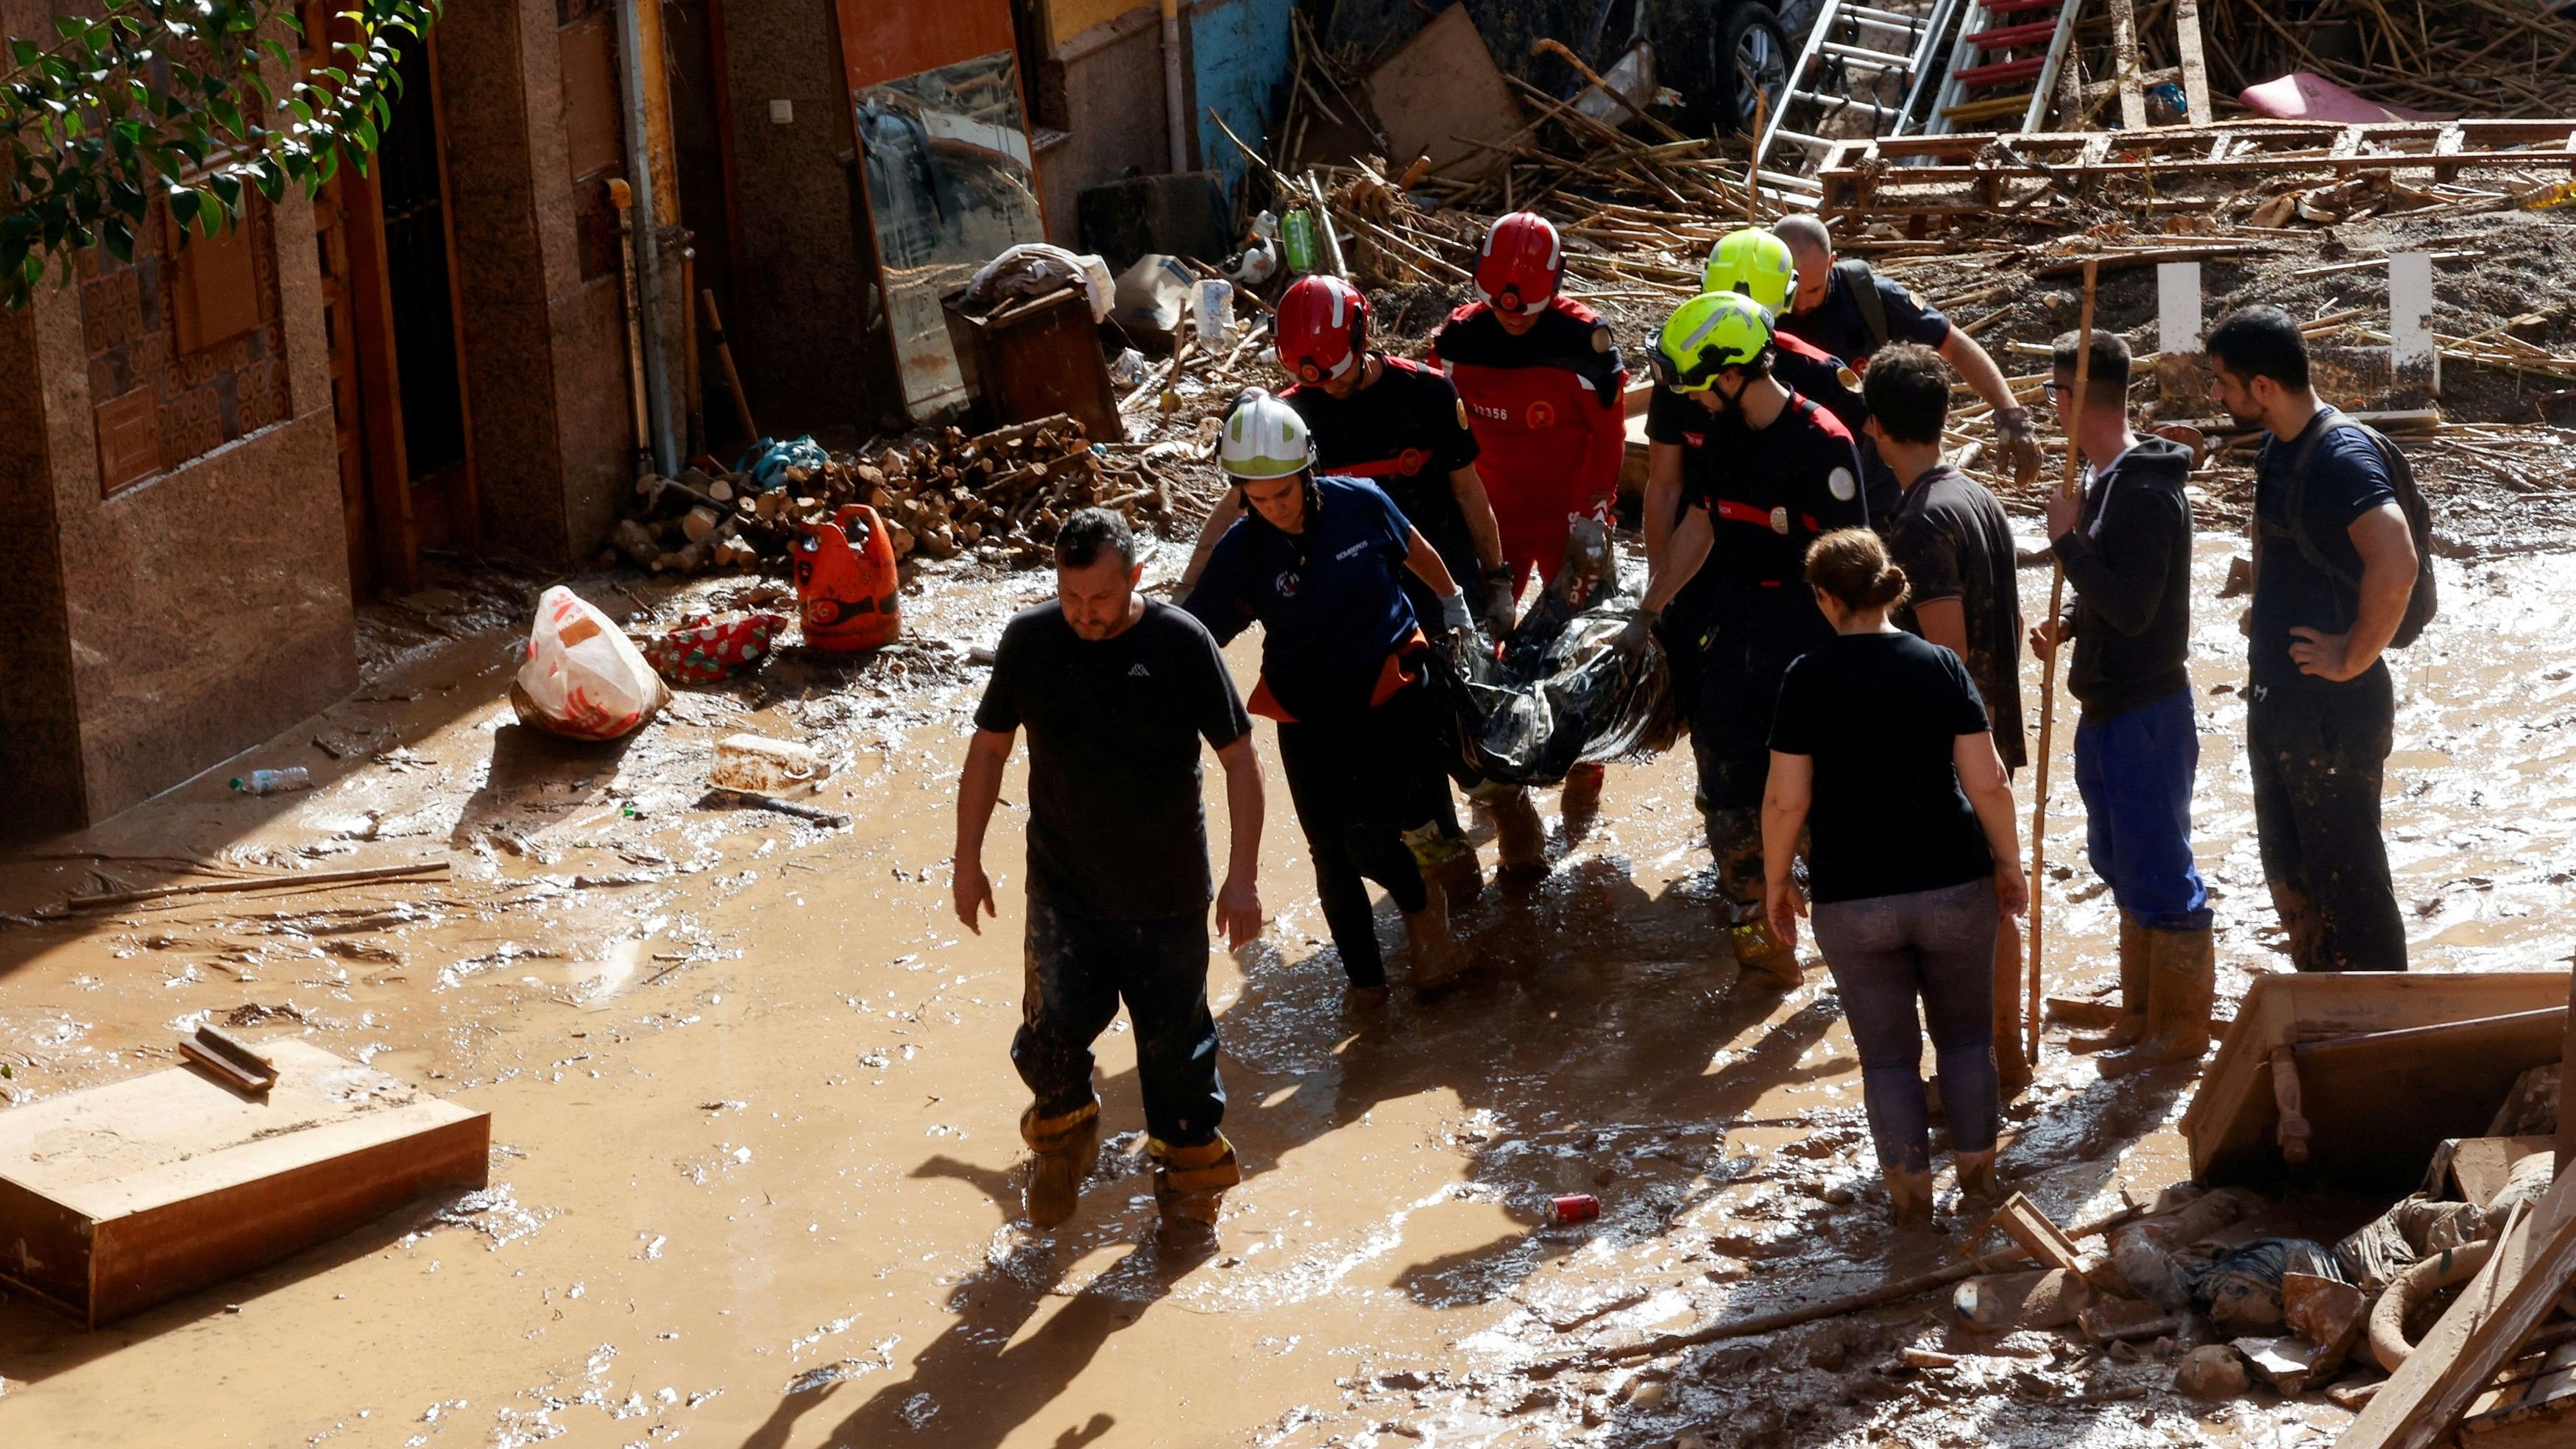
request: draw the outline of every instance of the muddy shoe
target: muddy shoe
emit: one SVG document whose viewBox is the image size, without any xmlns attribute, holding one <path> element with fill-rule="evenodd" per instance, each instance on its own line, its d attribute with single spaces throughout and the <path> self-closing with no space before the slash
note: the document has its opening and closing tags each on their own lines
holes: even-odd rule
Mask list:
<svg viewBox="0 0 2576 1449">
<path fill-rule="evenodd" d="M 1492 816 L 1495 824 L 1499 875 L 1523 881 L 1546 874 L 1546 831 L 1526 788 L 1513 787 L 1480 791 L 1475 802 Z"/>
<path fill-rule="evenodd" d="M 1729 928 L 1727 935 L 1741 972 L 1741 983 L 1753 990 L 1794 990 L 1803 984 L 1803 969 L 1797 959 L 1794 947 L 1780 940 L 1765 921 L 1758 920 Z"/>
<path fill-rule="evenodd" d="M 1073 1111 L 1053 1117 L 1040 1117 L 1034 1105 L 1024 1112 L 1019 1125 L 1024 1141 L 1036 1155 L 1025 1193 L 1024 1205 L 1031 1223 L 1039 1229 L 1049 1229 L 1071 1219 L 1078 1206 L 1080 1188 L 1097 1159 L 1099 1105 L 1096 1099 Z"/>
<path fill-rule="evenodd" d="M 1402 838 L 1412 854 L 1424 882 L 1453 905 L 1465 905 L 1480 895 L 1484 882 L 1481 864 L 1473 846 L 1462 837 L 1446 834 L 1435 821 L 1402 833 Z"/>
<path fill-rule="evenodd" d="M 1599 813 L 1607 767 L 1597 763 L 1580 763 L 1569 769 L 1563 783 L 1560 799 L 1561 814 L 1571 828 L 1590 823 Z"/>
<path fill-rule="evenodd" d="M 1887 1169 L 1885 1177 L 1890 1196 L 1892 1220 L 1899 1229 L 1930 1226 L 1934 1219 L 1933 1177 L 1929 1171 L 1908 1171 L 1900 1169 Z"/>
<path fill-rule="evenodd" d="M 2119 912 L 2119 974 L 2122 1003 L 2120 1019 L 2101 1036 L 2070 1040 L 2069 1051 L 2087 1053 L 2116 1050 L 2133 1046 L 2148 1034 L 2153 1002 L 2153 984 L 2148 967 L 2147 931 L 2129 911 Z"/>
<path fill-rule="evenodd" d="M 1154 1191 L 1161 1218 L 1157 1236 L 1169 1247 L 1212 1247 L 1224 1192 L 1242 1181 L 1240 1163 L 1229 1141 L 1220 1133 L 1209 1143 L 1176 1148 L 1151 1138 L 1146 1147 L 1152 1166 Z"/>
<path fill-rule="evenodd" d="M 1382 980 L 1372 984 L 1347 983 L 1343 992 L 1343 1008 L 1346 1014 L 1355 1015 L 1373 1014 L 1383 1009 L 1390 998 L 1390 987 Z"/>
<path fill-rule="evenodd" d="M 2136 1046 L 2104 1056 L 2097 1067 L 2108 1078 L 2163 1065 L 2200 1060 L 2209 1051 L 2215 982 L 2213 939 L 2210 929 L 2171 931 L 2150 928 L 2144 931 L 2150 980 L 2150 1033 Z"/>
<path fill-rule="evenodd" d="M 1457 977 L 1468 965 L 1466 949 L 1452 937 L 1446 901 L 1437 891 L 1429 892 L 1424 909 L 1402 913 L 1412 968 L 1412 984 L 1418 992 L 1433 992 Z"/>
<path fill-rule="evenodd" d="M 1995 1169 L 1996 1151 L 1990 1149 L 1983 1152 L 1957 1154 L 1954 1164 L 1957 1182 L 1964 1206 L 1980 1210 L 1999 1205 L 2003 1199 Z"/>
</svg>

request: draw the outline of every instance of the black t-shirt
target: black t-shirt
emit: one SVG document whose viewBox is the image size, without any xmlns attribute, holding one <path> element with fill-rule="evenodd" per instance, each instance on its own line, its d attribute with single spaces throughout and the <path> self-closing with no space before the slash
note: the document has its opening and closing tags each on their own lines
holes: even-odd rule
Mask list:
<svg viewBox="0 0 2576 1449">
<path fill-rule="evenodd" d="M 2314 418 L 2296 438 L 2271 440 L 2259 462 L 2255 510 L 2265 529 L 2250 621 L 2249 676 L 2255 686 L 2330 690 L 2360 687 L 2386 666 L 2384 659 L 2356 679 L 2341 684 L 2301 673 L 2289 654 L 2292 627 L 2308 626 L 2330 635 L 2348 633 L 2358 616 L 2359 591 L 2306 559 L 2292 538 L 2270 531 L 2288 526 L 2294 464 L 2302 442 L 2320 425 Z M 2333 567 L 2358 580 L 2363 565 L 2347 531 L 2355 520 L 2397 498 L 2385 464 L 2364 432 L 2350 427 L 2333 429 L 2318 441 L 2303 492 L 2305 535 Z"/>
<path fill-rule="evenodd" d="M 1081 640 L 1053 601 L 1021 612 L 1005 628 L 975 721 L 980 730 L 1006 732 L 1025 726 L 1029 737 L 1028 890 L 1076 919 L 1160 920 L 1202 912 L 1213 899 L 1201 792 L 1200 739 L 1221 750 L 1247 734 L 1251 724 L 1215 642 L 1197 619 L 1176 608 L 1150 600 L 1138 622 L 1110 640 Z"/>
<path fill-rule="evenodd" d="M 2017 551 L 2006 515 L 1989 490 L 1947 465 L 1939 465 L 1905 492 L 1888 530 L 1893 555 L 1912 583 L 1912 601 L 1897 622 L 1915 634 L 1922 634 L 1915 606 L 1944 599 L 1960 601 L 1967 649 L 1964 661 L 1991 718 L 1998 753 L 2007 767 L 2018 769 L 2027 763 L 2018 685 L 2020 634 L 2016 571 Z"/>
<path fill-rule="evenodd" d="M 1745 619 L 1779 607 L 1816 615 L 1804 578 L 1804 551 L 1820 533 L 1869 523 L 1860 483 L 1860 464 L 1849 432 L 1833 414 L 1795 394 L 1769 426 L 1750 429 L 1736 410 L 1718 413 L 1660 387 L 1656 399 L 1673 398 L 1659 421 L 1650 402 L 1649 438 L 1684 446 L 1682 507 L 1709 509 L 1714 541 L 1707 562 L 1674 599 L 1671 610 L 1686 619 Z"/>
<path fill-rule="evenodd" d="M 1468 568 L 1461 585 L 1475 578 L 1475 555 L 1449 476 L 1477 459 L 1479 446 L 1455 386 L 1438 372 L 1407 360 L 1375 354 L 1384 367 L 1377 382 L 1338 400 L 1316 385 L 1300 384 L 1281 394 L 1308 424 L 1315 444 L 1319 474 L 1363 478 L 1379 486 L 1457 574 L 1462 563 Z"/>
<path fill-rule="evenodd" d="M 1778 753 L 1811 756 L 1813 771 L 1808 850 L 1811 901 L 1829 903 L 1946 888 L 1993 874 L 1995 860 L 1956 774 L 1955 738 L 1985 731 L 1989 724 L 1976 688 L 1956 655 L 1907 633 L 1839 635 L 1792 663 L 1782 682 L 1769 748 Z"/>
<path fill-rule="evenodd" d="M 1881 346 L 1856 300 L 1848 277 L 1839 266 L 1831 274 L 1825 298 L 1811 311 L 1782 313 L 1775 322 L 1778 330 L 1800 337 L 1826 353 L 1865 368 L 1866 361 Z M 1888 329 L 1887 342 L 1912 342 L 1937 349 L 1946 341 L 1952 328 L 1947 318 L 1901 284 L 1873 273 L 1870 279 L 1881 300 Z"/>
</svg>

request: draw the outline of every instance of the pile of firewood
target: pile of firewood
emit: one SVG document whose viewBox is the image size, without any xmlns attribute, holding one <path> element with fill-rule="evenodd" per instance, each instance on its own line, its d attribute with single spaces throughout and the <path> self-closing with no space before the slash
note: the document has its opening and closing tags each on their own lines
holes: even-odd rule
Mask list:
<svg viewBox="0 0 2576 1449">
<path fill-rule="evenodd" d="M 1171 484 L 1145 458 L 1096 452 L 1078 421 L 1058 415 L 971 437 L 955 428 L 860 455 L 832 455 L 820 468 L 788 467 L 781 486 L 763 491 L 746 473 L 714 475 L 692 467 L 674 479 L 648 474 L 636 483 L 637 507 L 610 535 L 613 547 L 640 568 L 685 575 L 713 569 L 782 567 L 799 523 L 828 524 L 846 503 L 868 503 L 884 520 L 897 558 L 951 559 L 965 553 L 1012 567 L 1038 567 L 1066 518 L 1086 506 L 1109 506 L 1139 526 L 1169 528 L 1177 524 Z"/>
</svg>

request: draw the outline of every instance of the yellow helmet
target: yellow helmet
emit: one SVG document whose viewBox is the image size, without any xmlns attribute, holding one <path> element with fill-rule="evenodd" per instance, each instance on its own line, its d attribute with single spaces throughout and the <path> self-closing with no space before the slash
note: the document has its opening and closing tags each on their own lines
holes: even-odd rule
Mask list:
<svg viewBox="0 0 2576 1449">
<path fill-rule="evenodd" d="M 1663 327 L 1650 358 L 1659 383 L 1679 393 L 1707 391 L 1725 369 L 1752 365 L 1768 355 L 1774 343 L 1770 313 L 1749 297 L 1733 292 L 1712 292 L 1695 297 L 1677 309 Z"/>
<path fill-rule="evenodd" d="M 1704 271 L 1703 292 L 1744 294 L 1775 314 L 1783 309 L 1797 288 L 1797 274 L 1792 254 L 1786 243 L 1766 229 L 1744 228 L 1727 234 L 1713 247 Z"/>
</svg>

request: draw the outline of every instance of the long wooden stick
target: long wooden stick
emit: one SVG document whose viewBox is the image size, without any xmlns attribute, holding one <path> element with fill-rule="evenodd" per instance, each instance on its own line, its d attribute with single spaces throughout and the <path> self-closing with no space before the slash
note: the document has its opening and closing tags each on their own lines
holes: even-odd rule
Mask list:
<svg viewBox="0 0 2576 1449">
<path fill-rule="evenodd" d="M 2032 862 L 2028 884 L 2030 933 L 2024 1058 L 2035 1068 L 2041 1057 L 2041 975 L 2043 956 L 2044 859 L 2058 660 L 2072 642 L 2060 640 L 2053 646 L 2044 662 L 2036 790 L 2032 835 Z M 2093 329 L 2098 262 L 2088 258 L 2084 264 L 2072 407 L 2065 417 L 2066 458 L 2059 489 L 2061 496 L 2075 494 L 2080 480 L 2081 453 L 2078 441 L 2089 378 L 2090 336 Z M 2052 553 L 2053 578 L 2046 624 L 2053 629 L 2062 612 L 2065 581 L 2063 562 Z"/>
<path fill-rule="evenodd" d="M 73 897 L 64 904 L 71 911 L 95 910 L 168 898 L 402 879 L 447 873 L 450 863 L 439 861 L 403 866 L 341 870 L 223 880 Z"/>
</svg>

